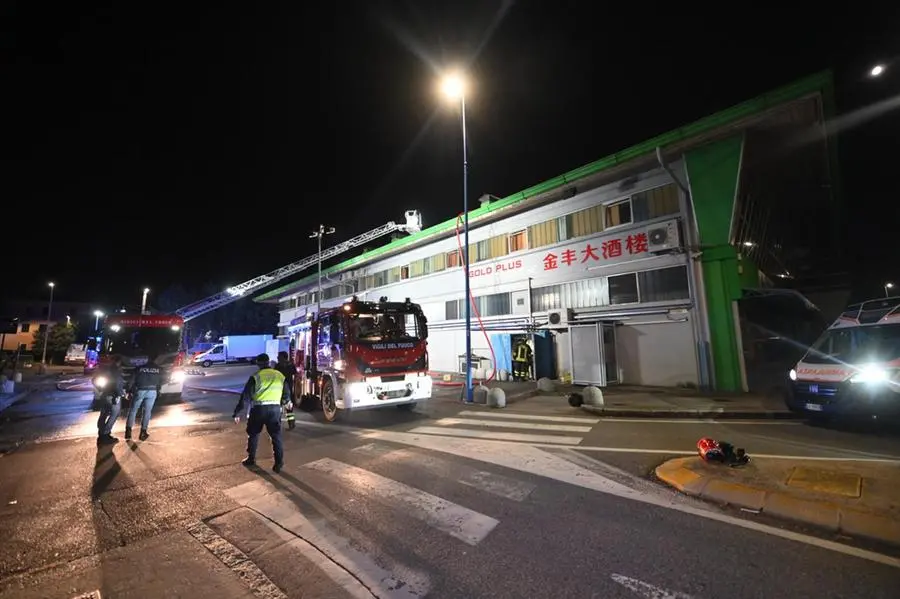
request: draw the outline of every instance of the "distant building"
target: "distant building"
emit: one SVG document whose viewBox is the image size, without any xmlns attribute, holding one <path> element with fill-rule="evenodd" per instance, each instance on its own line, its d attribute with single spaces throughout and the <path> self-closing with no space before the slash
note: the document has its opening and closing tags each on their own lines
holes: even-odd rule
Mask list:
<svg viewBox="0 0 900 599">
<path fill-rule="evenodd" d="M 835 271 L 841 259 L 838 175 L 834 140 L 828 128 L 833 112 L 831 73 L 825 71 L 621 151 L 499 200 L 489 197 L 470 213 L 470 281 L 479 317 L 472 315 L 472 345 L 476 366 L 495 358 L 486 368 L 508 368 L 511 337 L 530 336 L 534 342 L 536 375 L 569 378 L 580 384 L 686 385 L 735 392 L 787 378 L 789 355 L 762 342 L 809 342 L 827 322 L 820 309 L 803 297 L 804 282 Z M 456 218 L 329 267 L 320 293 L 316 274 L 291 282 L 255 298 L 279 306 L 281 335 L 302 336 L 318 301 L 330 309 L 353 295 L 365 300 L 411 300 L 422 305 L 429 322 L 429 364 L 433 371 L 458 372 L 465 369 L 464 281 Z M 790 309 L 794 317 L 755 322 Z M 818 289 L 841 290 L 840 280 Z"/>
<path fill-rule="evenodd" d="M 18 318 L 18 324 L 16 334 L 2 335 L 2 350 L 13 352 L 18 349 L 22 351 L 31 351 L 33 344 L 35 331 L 44 332 L 49 327 L 70 322 L 77 326 L 78 334 L 77 339 L 85 339 L 93 330 L 95 319 L 93 312 L 96 308 L 91 304 L 79 302 L 53 301 L 52 312 L 48 318 L 48 301 L 33 301 L 20 300 L 16 301 L 7 301 L 0 305 L 0 316 L 7 318 Z"/>
</svg>

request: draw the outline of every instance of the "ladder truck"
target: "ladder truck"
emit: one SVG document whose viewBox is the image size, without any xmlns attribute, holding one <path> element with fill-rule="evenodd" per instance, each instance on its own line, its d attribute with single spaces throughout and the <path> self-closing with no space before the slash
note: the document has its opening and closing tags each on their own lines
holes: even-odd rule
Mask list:
<svg viewBox="0 0 900 599">
<path fill-rule="evenodd" d="M 405 223 L 399 224 L 391 221 L 384 225 L 326 249 L 321 252 L 254 278 L 229 288 L 224 291 L 181 308 L 174 312 L 186 322 L 239 300 L 247 294 L 255 292 L 284 279 L 295 275 L 324 261 L 389 234 L 396 232 L 416 233 L 422 230 L 421 214 L 415 210 L 407 210 L 405 214 Z"/>
</svg>

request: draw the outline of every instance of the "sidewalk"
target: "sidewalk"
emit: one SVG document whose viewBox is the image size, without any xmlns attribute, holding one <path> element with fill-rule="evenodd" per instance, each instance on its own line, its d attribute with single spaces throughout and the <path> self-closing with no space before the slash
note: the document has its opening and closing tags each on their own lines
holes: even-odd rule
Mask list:
<svg viewBox="0 0 900 599">
<path fill-rule="evenodd" d="M 604 389 L 604 406 L 583 405 L 581 409 L 597 415 L 613 417 L 704 418 L 714 418 L 718 419 L 733 418 L 788 419 L 799 417 L 787 409 L 784 403 L 777 399 L 750 394 L 727 396 L 680 395 L 673 393 L 656 393 L 648 391 L 616 390 L 608 391 Z"/>
<path fill-rule="evenodd" d="M 852 536 L 900 546 L 900 495 L 896 492 L 900 485 L 900 463 L 845 461 L 826 462 L 811 460 L 751 459 L 751 463 L 735 468 L 705 462 L 698 457 L 677 458 L 664 463 L 654 470 L 659 479 L 686 494 L 772 516 L 796 521 Z"/>
</svg>

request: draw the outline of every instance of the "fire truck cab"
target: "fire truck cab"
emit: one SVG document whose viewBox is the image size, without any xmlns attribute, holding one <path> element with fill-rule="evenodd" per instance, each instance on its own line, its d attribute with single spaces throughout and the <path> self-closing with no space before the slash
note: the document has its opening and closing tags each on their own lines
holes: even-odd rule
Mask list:
<svg viewBox="0 0 900 599">
<path fill-rule="evenodd" d="M 419 402 L 430 399 L 432 394 L 432 380 L 428 373 L 427 322 L 420 306 L 407 299 L 403 302 L 389 302 L 384 298 L 377 302 L 359 301 L 355 296 L 340 306 L 309 315 L 296 333 L 294 359 L 299 371 L 295 381 L 295 396 L 302 399 L 302 405 L 321 406 L 324 419 L 330 423 L 336 419 L 339 410 L 359 410 L 394 406 L 401 409 L 411 409 Z"/>
</svg>

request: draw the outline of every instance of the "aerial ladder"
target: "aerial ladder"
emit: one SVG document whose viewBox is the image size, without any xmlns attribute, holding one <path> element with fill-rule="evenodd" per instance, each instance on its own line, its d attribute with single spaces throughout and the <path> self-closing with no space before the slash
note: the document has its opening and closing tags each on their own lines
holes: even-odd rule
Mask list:
<svg viewBox="0 0 900 599">
<path fill-rule="evenodd" d="M 260 290 L 279 281 L 297 274 L 319 263 L 379 238 L 395 232 L 415 233 L 422 230 L 421 214 L 415 210 L 405 211 L 406 223 L 400 224 L 391 221 L 384 225 L 321 251 L 321 254 L 316 254 L 229 288 L 224 291 L 174 311 L 186 322 L 234 302 L 249 294 Z"/>
</svg>

